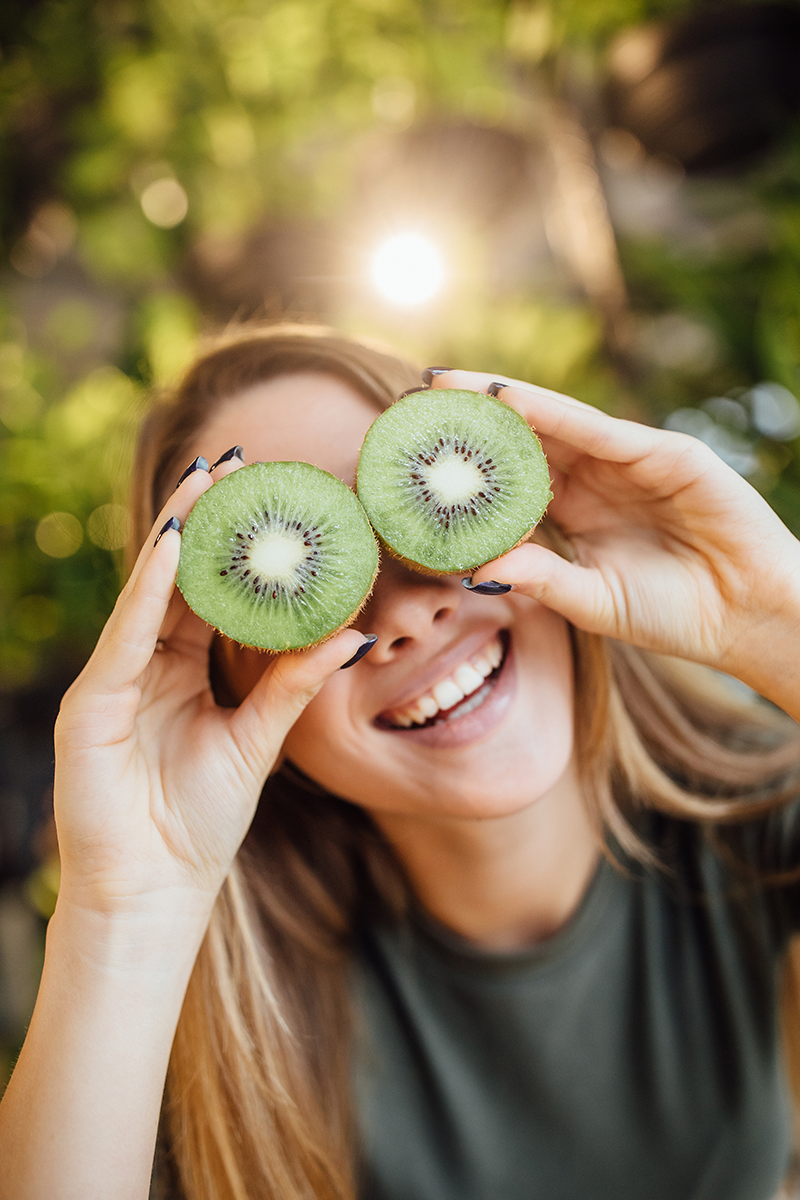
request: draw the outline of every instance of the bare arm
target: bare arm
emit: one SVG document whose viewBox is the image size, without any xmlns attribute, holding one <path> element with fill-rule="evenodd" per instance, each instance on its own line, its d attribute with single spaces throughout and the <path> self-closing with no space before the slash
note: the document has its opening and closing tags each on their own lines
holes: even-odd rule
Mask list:
<svg viewBox="0 0 800 1200">
<path fill-rule="evenodd" d="M 208 688 L 207 661 L 211 630 L 191 614 L 173 588 L 181 539 L 171 529 L 154 548 L 155 533 L 171 515 L 183 522 L 197 496 L 213 483 L 206 473 L 191 474 L 163 511 L 87 667 L 66 696 L 56 729 L 56 817 L 62 860 L 62 886 L 49 930 L 43 979 L 28 1037 L 0 1109 L 0 1200 L 146 1200 L 162 1093 L 171 1044 L 189 977 L 216 895 L 253 815 L 263 783 L 295 718 L 326 680 L 363 642 L 363 635 L 348 630 L 315 650 L 273 659 L 258 684 L 238 710 L 218 709 Z"/>
<path fill-rule="evenodd" d="M 148 1192 L 160 1105 L 170 1048 L 192 964 L 203 933 L 203 913 L 193 910 L 160 922 L 154 916 L 131 917 L 125 922 L 87 913 L 69 912 L 64 905 L 50 923 L 44 974 L 31 1027 L 0 1112 L 0 1154 L 3 1162 L 0 1191 L 3 1200 L 41 1200 L 42 1196 L 66 1200 L 144 1200 Z"/>
</svg>

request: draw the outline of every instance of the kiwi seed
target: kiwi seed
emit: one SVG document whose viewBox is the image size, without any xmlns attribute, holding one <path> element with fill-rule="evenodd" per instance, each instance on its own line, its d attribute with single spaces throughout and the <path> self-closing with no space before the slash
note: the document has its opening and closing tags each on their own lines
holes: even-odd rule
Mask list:
<svg viewBox="0 0 800 1200">
<path fill-rule="evenodd" d="M 508 551 L 527 537 L 543 515 L 551 496 L 547 463 L 539 441 L 524 419 L 506 403 L 483 394 L 451 389 L 434 389 L 405 396 L 380 415 L 368 430 L 358 463 L 357 494 L 383 543 L 395 555 L 422 569 L 445 574 L 472 570 Z"/>
<path fill-rule="evenodd" d="M 378 568 L 378 547 L 364 511 L 352 491 L 335 476 L 303 462 L 265 462 L 242 467 L 224 477 L 199 498 L 187 520 L 183 532 L 177 584 L 192 610 L 227 636 L 243 644 L 277 652 L 310 646 L 326 639 L 353 620 L 371 592 Z"/>
</svg>

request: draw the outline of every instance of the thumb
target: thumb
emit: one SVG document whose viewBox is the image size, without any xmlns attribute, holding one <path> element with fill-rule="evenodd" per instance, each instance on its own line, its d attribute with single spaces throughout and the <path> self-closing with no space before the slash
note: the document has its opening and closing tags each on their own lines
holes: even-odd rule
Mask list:
<svg viewBox="0 0 800 1200">
<path fill-rule="evenodd" d="M 361 651 L 362 655 L 376 642 L 374 637 L 348 628 L 321 645 L 308 650 L 282 653 L 267 668 L 259 681 L 231 718 L 230 730 L 243 756 L 256 773 L 265 775 L 271 770 L 286 735 L 303 710 L 335 672 L 345 666 Z"/>
<path fill-rule="evenodd" d="M 595 568 L 572 563 L 539 543 L 527 543 L 483 566 L 472 577 L 472 585 L 491 580 L 512 585 L 516 591 L 540 602 L 563 616 L 572 623 L 587 632 L 610 633 L 615 624 L 613 598 L 600 572 Z"/>
</svg>

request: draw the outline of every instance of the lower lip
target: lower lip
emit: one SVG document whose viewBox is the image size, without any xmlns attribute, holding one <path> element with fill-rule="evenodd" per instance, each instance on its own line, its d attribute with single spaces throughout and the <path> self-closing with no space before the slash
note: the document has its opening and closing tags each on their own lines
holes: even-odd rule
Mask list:
<svg viewBox="0 0 800 1200">
<path fill-rule="evenodd" d="M 502 722 L 512 703 L 516 690 L 516 673 L 513 648 L 509 646 L 504 662 L 489 694 L 478 708 L 461 717 L 456 717 L 416 729 L 387 729 L 386 732 L 417 744 L 441 748 L 457 747 L 481 740 Z"/>
</svg>

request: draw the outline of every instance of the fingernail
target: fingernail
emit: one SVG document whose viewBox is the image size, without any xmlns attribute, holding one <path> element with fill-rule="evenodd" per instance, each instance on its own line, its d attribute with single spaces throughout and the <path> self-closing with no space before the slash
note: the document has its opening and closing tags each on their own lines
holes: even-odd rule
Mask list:
<svg viewBox="0 0 800 1200">
<path fill-rule="evenodd" d="M 363 635 L 365 640 L 361 647 L 357 650 L 353 657 L 346 662 L 340 669 L 345 669 L 351 667 L 360 661 L 373 647 L 377 641 L 377 635 L 372 634 L 368 635 Z"/>
<path fill-rule="evenodd" d="M 505 584 L 494 581 L 487 581 L 476 584 L 472 583 L 471 579 L 462 579 L 462 585 L 468 590 L 476 594 L 488 596 L 496 596 L 505 594 L 512 590 L 512 585 Z"/>
<path fill-rule="evenodd" d="M 434 377 L 449 372 L 452 368 L 438 367 L 424 369 L 421 374 L 424 383 L 429 386 L 432 382 Z"/>
<path fill-rule="evenodd" d="M 216 460 L 207 470 L 213 471 L 216 467 L 223 463 L 231 460 L 237 458 L 244 463 L 244 456 L 243 449 L 239 444 L 229 449 Z"/>
<path fill-rule="evenodd" d="M 405 398 L 406 396 L 424 391 L 429 390 L 428 385 L 410 388 L 401 393 L 398 398 L 399 399 Z"/>
<path fill-rule="evenodd" d="M 176 485 L 176 490 L 188 476 L 198 470 L 208 472 L 209 468 L 208 461 L 202 456 L 198 456 L 187 468 L 180 477 Z"/>
<path fill-rule="evenodd" d="M 497 397 L 499 391 L 509 385 L 498 381 L 494 381 L 487 386 L 487 394 L 494 397 Z"/>
<path fill-rule="evenodd" d="M 180 521 L 177 517 L 171 517 L 164 525 L 159 532 L 153 545 L 156 546 L 166 532 L 172 529 L 173 530 L 180 531 L 181 526 Z"/>
</svg>

